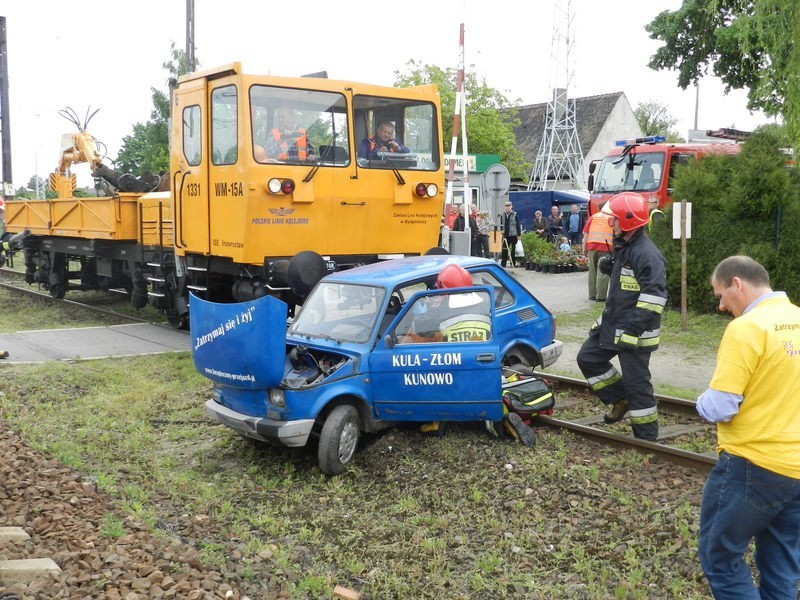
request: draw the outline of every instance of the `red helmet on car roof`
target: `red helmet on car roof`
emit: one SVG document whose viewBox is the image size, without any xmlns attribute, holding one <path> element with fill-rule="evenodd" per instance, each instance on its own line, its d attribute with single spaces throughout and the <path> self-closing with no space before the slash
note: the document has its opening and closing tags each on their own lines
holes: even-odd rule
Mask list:
<svg viewBox="0 0 800 600">
<path fill-rule="evenodd" d="M 435 288 L 448 288 L 467 287 L 472 286 L 472 278 L 469 272 L 459 265 L 449 264 L 442 269 L 437 278 Z"/>
<path fill-rule="evenodd" d="M 649 222 L 649 208 L 643 196 L 633 192 L 622 192 L 612 197 L 603 207 L 602 212 L 617 218 L 619 223 L 620 229 L 625 232 L 637 229 L 645 225 Z"/>
</svg>

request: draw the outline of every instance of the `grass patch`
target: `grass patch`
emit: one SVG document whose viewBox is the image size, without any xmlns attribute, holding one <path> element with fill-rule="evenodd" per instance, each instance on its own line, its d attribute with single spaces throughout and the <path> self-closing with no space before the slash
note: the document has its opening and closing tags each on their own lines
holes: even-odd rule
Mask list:
<svg viewBox="0 0 800 600">
<path fill-rule="evenodd" d="M 349 472 L 330 479 L 317 470 L 316 448 L 288 449 L 256 445 L 205 418 L 201 407 L 211 393 L 211 383 L 196 372 L 188 353 L 63 364 L 19 365 L 0 369 L 0 414 L 32 445 L 64 458 L 118 500 L 120 508 L 159 531 L 165 511 L 210 517 L 223 528 L 219 536 L 199 541 L 195 549 L 202 564 L 217 566 L 224 562 L 223 545 L 236 538 L 243 557 L 242 571 L 256 586 L 281 574 L 290 598 L 328 598 L 336 582 L 364 592 L 371 598 L 478 598 L 557 597 L 707 598 L 693 550 L 697 502 L 704 477 L 666 467 L 644 486 L 638 476 L 651 468 L 641 454 L 596 446 L 573 436 L 540 429 L 535 451 L 488 435 L 478 424 L 452 425 L 443 438 L 425 437 L 414 427 L 401 427 L 365 438 Z M 106 535 L 115 536 L 121 531 L 110 517 L 104 524 Z"/>
</svg>

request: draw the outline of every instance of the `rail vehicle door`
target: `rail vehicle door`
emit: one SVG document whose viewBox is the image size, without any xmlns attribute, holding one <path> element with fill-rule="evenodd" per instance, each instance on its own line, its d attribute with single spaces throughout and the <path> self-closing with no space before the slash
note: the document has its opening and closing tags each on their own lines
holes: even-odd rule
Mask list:
<svg viewBox="0 0 800 600">
<path fill-rule="evenodd" d="M 208 253 L 210 248 L 209 235 L 209 166 L 211 162 L 209 124 L 211 119 L 207 91 L 208 81 L 205 77 L 181 82 L 174 92 L 174 102 L 172 114 L 171 187 L 175 202 L 174 219 L 175 243 L 179 254 L 192 253 Z"/>
</svg>

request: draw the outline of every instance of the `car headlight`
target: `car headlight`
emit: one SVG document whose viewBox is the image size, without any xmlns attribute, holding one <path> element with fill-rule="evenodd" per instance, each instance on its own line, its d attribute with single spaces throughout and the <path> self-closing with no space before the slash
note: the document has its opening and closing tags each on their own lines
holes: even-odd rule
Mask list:
<svg viewBox="0 0 800 600">
<path fill-rule="evenodd" d="M 269 402 L 275 406 L 280 407 L 285 407 L 286 404 L 285 399 L 285 394 L 283 388 L 271 388 L 269 391 Z"/>
</svg>

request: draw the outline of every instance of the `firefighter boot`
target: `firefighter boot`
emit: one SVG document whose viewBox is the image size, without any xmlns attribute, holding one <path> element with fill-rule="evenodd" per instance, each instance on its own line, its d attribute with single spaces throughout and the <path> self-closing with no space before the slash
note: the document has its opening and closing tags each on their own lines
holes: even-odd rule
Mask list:
<svg viewBox="0 0 800 600">
<path fill-rule="evenodd" d="M 656 442 L 658 438 L 659 427 L 657 421 L 646 423 L 632 423 L 632 431 L 635 438 L 650 441 Z"/>
<path fill-rule="evenodd" d="M 0 351 L 0 359 L 4 359 L 9 357 L 9 352 L 4 350 L 5 351 Z"/>
<path fill-rule="evenodd" d="M 526 447 L 533 447 L 535 444 L 535 433 L 533 429 L 525 423 L 517 413 L 509 412 L 504 419 L 504 424 L 510 435 L 516 439 Z"/>
<path fill-rule="evenodd" d="M 628 401 L 624 399 L 611 404 L 609 409 L 604 416 L 604 422 L 607 424 L 611 424 L 616 423 L 624 419 L 628 410 Z"/>
<path fill-rule="evenodd" d="M 434 434 L 439 437 L 443 436 L 444 434 L 445 427 L 443 422 L 436 421 L 424 424 L 420 427 L 420 432 L 428 434 Z"/>
</svg>

